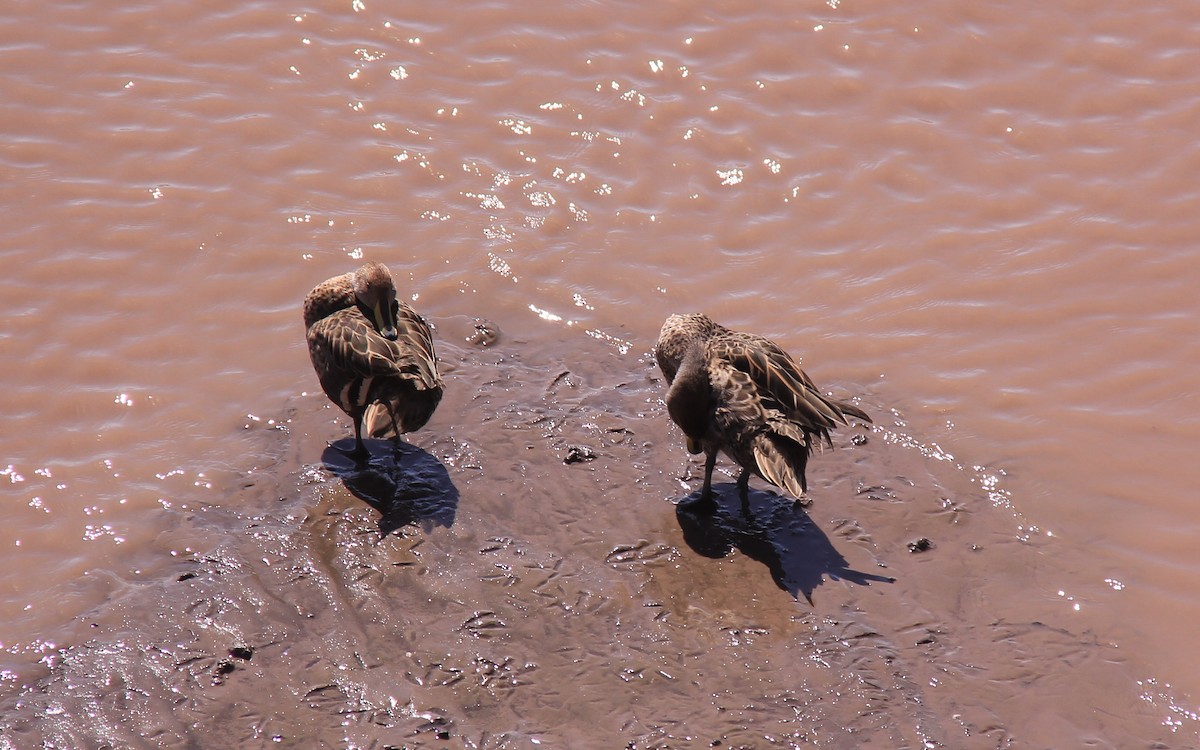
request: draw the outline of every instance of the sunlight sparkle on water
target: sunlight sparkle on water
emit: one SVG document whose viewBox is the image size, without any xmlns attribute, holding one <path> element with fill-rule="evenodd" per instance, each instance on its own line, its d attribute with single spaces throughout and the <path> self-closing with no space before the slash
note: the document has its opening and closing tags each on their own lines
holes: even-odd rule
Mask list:
<svg viewBox="0 0 1200 750">
<path fill-rule="evenodd" d="M 1192 722 L 1200 721 L 1200 714 L 1195 710 L 1179 706 L 1175 698 L 1162 690 L 1170 690 L 1171 686 L 1168 682 L 1160 685 L 1158 680 L 1154 678 L 1149 678 L 1145 680 L 1137 680 L 1136 684 L 1143 689 L 1139 699 L 1154 706 L 1161 702 L 1166 704 L 1168 716 L 1163 719 L 1162 724 L 1175 732 L 1182 728 L 1184 720 Z"/>
<path fill-rule="evenodd" d="M 562 317 L 548 311 L 540 308 L 532 304 L 527 305 L 531 311 L 538 315 L 541 319 L 552 322 L 559 322 L 563 320 Z"/>
<path fill-rule="evenodd" d="M 586 330 L 585 333 L 593 338 L 613 345 L 619 353 L 623 355 L 628 353 L 632 346 L 631 342 L 619 338 L 598 330 Z"/>
<path fill-rule="evenodd" d="M 1075 600 L 1074 596 L 1068 595 L 1063 590 L 1059 590 L 1057 594 L 1071 604 L 1072 610 L 1077 612 L 1080 611 L 1081 607 L 1080 603 Z"/>
<path fill-rule="evenodd" d="M 506 278 L 510 278 L 513 282 L 517 282 L 517 278 L 513 273 L 511 268 L 506 261 L 493 253 L 488 252 L 489 262 L 489 268 L 494 272 Z"/>
<path fill-rule="evenodd" d="M 728 170 L 717 169 L 716 173 L 721 179 L 721 185 L 735 185 L 741 183 L 744 178 L 743 170 L 736 168 L 732 168 Z"/>
<path fill-rule="evenodd" d="M 522 120 L 511 118 L 506 118 L 499 121 L 499 124 L 509 128 L 514 133 L 520 135 L 528 135 L 532 133 L 532 126 Z"/>
</svg>

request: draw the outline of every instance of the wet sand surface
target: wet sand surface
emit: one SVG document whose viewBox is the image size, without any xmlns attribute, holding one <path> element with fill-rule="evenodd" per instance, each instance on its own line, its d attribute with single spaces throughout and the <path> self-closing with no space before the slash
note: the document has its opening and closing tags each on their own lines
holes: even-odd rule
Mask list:
<svg viewBox="0 0 1200 750">
<path fill-rule="evenodd" d="M 1000 10 L 939 3 L 558 4 L 383 5 L 345 2 L 286 9 L 272 4 L 15 6 L 0 25 L 5 113 L 0 349 L 6 522 L 0 533 L 0 748 L 418 747 L 841 748 L 1196 747 L 1200 664 L 1193 647 L 1200 610 L 1196 445 L 1200 408 L 1191 380 L 1200 362 L 1196 118 L 1200 113 L 1200 10 L 1186 2 L 1138 8 L 1020 4 Z M 694 310 L 779 340 L 827 392 L 867 410 L 875 424 L 846 427 L 808 464 L 811 505 L 803 508 L 756 479 L 744 512 L 727 458 L 718 462 L 716 512 L 692 508 L 703 474 L 662 407 L 665 385 L 649 351 L 666 314 Z M 311 286 L 366 259 L 388 262 L 405 297 L 433 323 L 448 391 L 431 423 L 399 447 L 375 440 L 368 466 L 350 462 L 350 421 L 321 395 L 305 349 L 299 304 Z"/>
<path fill-rule="evenodd" d="M 125 591 L 75 623 L 72 645 L 47 661 L 50 674 L 17 701 L 8 722 L 16 747 L 49 739 L 51 746 L 276 747 L 409 747 L 449 739 L 449 746 L 818 747 L 1005 747 L 1037 744 L 1130 747 L 1172 741 L 1157 704 L 1143 701 L 1122 650 L 1035 593 L 1055 565 L 1042 543 L 1018 537 L 1011 511 L 993 504 L 975 471 L 925 457 L 926 451 L 880 403 L 863 402 L 880 417 L 877 427 L 843 430 L 836 447 L 813 460 L 821 488 L 808 509 L 756 486 L 745 514 L 731 479 L 718 480 L 719 508 L 714 514 L 689 510 L 697 477 L 662 416 L 660 379 L 647 357 L 631 362 L 598 343 L 575 340 L 544 352 L 518 341 L 478 350 L 448 348 L 456 382 L 438 421 L 422 434 L 422 447 L 375 442 L 370 464 L 357 467 L 340 452 L 352 444 L 339 433 L 320 397 L 301 396 L 256 431 L 275 461 L 232 478 L 219 492 L 233 500 L 181 514 L 168 537 L 209 540 L 204 553 L 180 562 L 161 580 Z"/>
</svg>

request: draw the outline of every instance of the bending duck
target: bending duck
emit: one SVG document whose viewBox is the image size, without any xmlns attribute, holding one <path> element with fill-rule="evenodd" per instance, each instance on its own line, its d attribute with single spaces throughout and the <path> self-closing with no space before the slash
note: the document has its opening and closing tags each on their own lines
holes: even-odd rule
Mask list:
<svg viewBox="0 0 1200 750">
<path fill-rule="evenodd" d="M 825 397 L 810 378 L 780 346 L 762 336 L 734 331 L 719 325 L 703 314 L 674 314 L 666 319 L 655 347 L 655 357 L 670 386 L 665 399 L 670 418 L 684 431 L 691 454 L 707 454 L 701 502 L 712 503 L 711 478 L 718 452 L 723 451 L 743 469 L 737 481 L 744 506 L 748 501 L 748 480 L 752 473 L 804 500 L 807 487 L 805 468 L 815 441 L 831 444 L 829 430 L 848 423 L 849 416 L 871 423 L 870 417 L 857 407 Z"/>
<path fill-rule="evenodd" d="M 354 420 L 355 447 L 350 456 L 360 460 L 370 455 L 361 440 L 364 423 L 368 437 L 392 438 L 398 443 L 400 434 L 417 430 L 427 423 L 441 399 L 444 386 L 440 376 L 429 326 L 410 306 L 397 300 L 397 292 L 389 269 L 381 263 L 368 262 L 354 272 L 327 279 L 309 292 L 304 303 L 304 316 L 310 357 L 325 394 Z"/>
</svg>

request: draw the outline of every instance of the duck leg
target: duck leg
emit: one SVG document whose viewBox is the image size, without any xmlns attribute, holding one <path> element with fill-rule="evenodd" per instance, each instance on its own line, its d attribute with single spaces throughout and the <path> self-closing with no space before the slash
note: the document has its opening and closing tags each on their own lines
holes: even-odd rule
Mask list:
<svg viewBox="0 0 1200 750">
<path fill-rule="evenodd" d="M 711 485 L 711 477 L 715 465 L 716 457 L 716 453 L 708 453 L 705 465 L 705 476 L 702 490 L 699 498 L 695 501 L 694 506 L 699 509 L 710 510 L 716 510 L 717 504 L 712 492 Z"/>
<path fill-rule="evenodd" d="M 706 457 L 705 474 L 701 497 L 703 499 L 710 499 L 712 494 L 711 487 L 711 478 L 715 465 L 716 457 L 716 453 L 709 452 Z"/>
<path fill-rule="evenodd" d="M 352 415 L 354 425 L 355 437 L 355 448 L 347 454 L 356 461 L 362 461 L 370 457 L 370 452 L 365 446 L 361 437 L 361 425 L 363 414 L 361 411 Z"/>
<path fill-rule="evenodd" d="M 388 411 L 394 431 L 393 440 L 392 439 L 394 453 L 399 453 L 401 444 L 401 433 L 394 403 L 390 400 L 384 402 Z"/>
<path fill-rule="evenodd" d="M 750 510 L 748 491 L 748 485 L 751 471 L 743 469 L 737 481 L 737 485 L 743 513 L 748 515 Z"/>
</svg>

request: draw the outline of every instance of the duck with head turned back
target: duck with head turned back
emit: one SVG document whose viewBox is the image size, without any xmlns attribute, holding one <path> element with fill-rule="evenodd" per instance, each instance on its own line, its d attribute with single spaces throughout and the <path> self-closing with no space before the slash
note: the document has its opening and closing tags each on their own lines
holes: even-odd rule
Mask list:
<svg viewBox="0 0 1200 750">
<path fill-rule="evenodd" d="M 812 380 L 781 347 L 765 337 L 729 330 L 702 314 L 675 314 L 666 319 L 655 347 L 655 357 L 670 386 L 665 399 L 670 418 L 684 431 L 691 454 L 706 453 L 705 477 L 700 502 L 712 504 L 711 477 L 718 452 L 724 452 L 741 467 L 738 485 L 744 508 L 748 503 L 748 481 L 751 473 L 792 494 L 798 500 L 806 500 L 806 463 L 815 443 L 831 444 L 829 431 L 853 418 L 871 422 L 870 417 L 858 407 L 824 396 Z"/>
<path fill-rule="evenodd" d="M 354 420 L 355 446 L 350 455 L 359 460 L 370 455 L 361 440 L 364 423 L 368 437 L 392 438 L 398 443 L 400 434 L 419 429 L 427 423 L 442 398 L 443 388 L 429 326 L 410 306 L 399 300 L 390 271 L 383 263 L 368 262 L 355 271 L 328 279 L 311 290 L 304 301 L 304 316 L 310 357 L 325 394 Z"/>
</svg>

